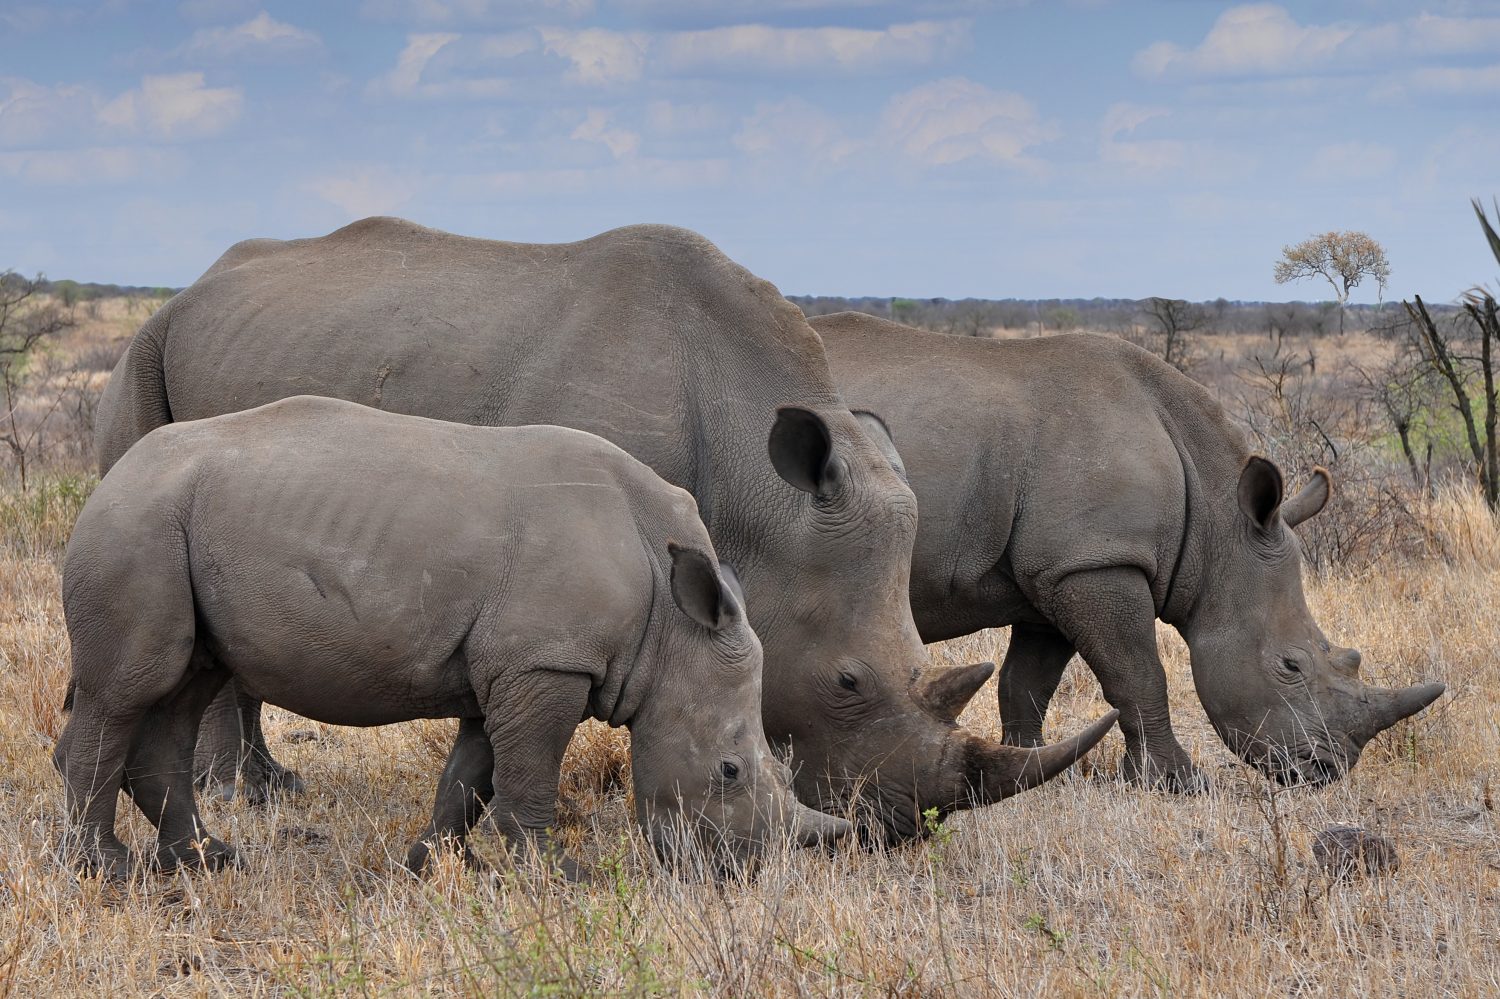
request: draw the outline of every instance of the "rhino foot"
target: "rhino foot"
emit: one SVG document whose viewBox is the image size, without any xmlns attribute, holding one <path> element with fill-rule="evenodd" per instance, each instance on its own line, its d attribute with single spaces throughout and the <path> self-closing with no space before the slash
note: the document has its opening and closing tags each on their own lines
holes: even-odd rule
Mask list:
<svg viewBox="0 0 1500 999">
<path fill-rule="evenodd" d="M 158 847 L 154 864 L 160 871 L 167 872 L 179 869 L 202 869 L 212 871 L 238 865 L 238 854 L 232 846 L 206 834 L 200 839 L 184 843 L 163 844 Z"/>
<path fill-rule="evenodd" d="M 85 847 L 65 845 L 62 851 L 68 862 L 84 877 L 98 876 L 107 882 L 116 883 L 128 880 L 134 873 L 137 864 L 127 848 L 117 841 L 113 843 L 100 843 Z"/>
<path fill-rule="evenodd" d="M 1122 760 L 1121 771 L 1127 782 L 1135 786 L 1176 794 L 1195 795 L 1205 793 L 1209 787 L 1209 782 L 1205 775 L 1188 760 L 1168 764 L 1149 757 L 1145 765 L 1128 752 Z"/>
<path fill-rule="evenodd" d="M 265 803 L 272 795 L 300 795 L 306 792 L 306 784 L 297 772 L 280 764 L 274 760 L 269 760 L 253 780 L 247 776 L 245 782 L 247 795 L 254 804 Z"/>
<path fill-rule="evenodd" d="M 301 795 L 307 787 L 298 773 L 271 760 L 271 765 L 250 765 L 238 774 L 211 772 L 200 776 L 199 785 L 205 794 L 228 802 L 238 797 L 255 806 L 264 805 L 277 795 Z"/>
<path fill-rule="evenodd" d="M 413 844 L 409 849 L 405 865 L 414 874 L 424 877 L 432 873 L 433 857 L 435 852 L 454 845 L 450 839 L 436 843 L 428 840 L 422 840 Z M 479 873 L 488 873 L 493 869 L 471 849 L 465 842 L 459 851 L 460 857 L 466 868 Z"/>
</svg>

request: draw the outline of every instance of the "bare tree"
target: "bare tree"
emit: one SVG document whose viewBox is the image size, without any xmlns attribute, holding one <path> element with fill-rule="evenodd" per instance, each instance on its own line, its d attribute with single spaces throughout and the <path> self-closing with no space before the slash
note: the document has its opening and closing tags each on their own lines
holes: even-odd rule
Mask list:
<svg viewBox="0 0 1500 999">
<path fill-rule="evenodd" d="M 22 491 L 28 488 L 28 454 L 47 420 L 61 403 L 64 396 L 60 393 L 51 405 L 29 429 L 23 428 L 20 418 L 21 401 L 20 390 L 27 378 L 34 353 L 48 338 L 73 325 L 72 313 L 66 313 L 55 303 L 36 298 L 44 284 L 42 276 L 28 280 L 8 270 L 0 274 L 0 387 L 4 396 L 3 426 L 0 430 L 0 441 L 8 446 L 17 464 Z"/>
<path fill-rule="evenodd" d="M 1414 297 L 1415 305 L 1402 301 L 1418 332 L 1423 359 L 1446 383 L 1463 424 L 1466 439 L 1486 504 L 1492 509 L 1500 508 L 1500 471 L 1496 462 L 1496 400 L 1493 358 L 1494 342 L 1500 335 L 1497 329 L 1495 300 L 1487 296 L 1479 303 L 1464 303 L 1470 323 L 1466 324 L 1458 316 L 1451 324 L 1436 322 L 1419 295 Z M 1467 324 L 1478 341 L 1479 354 L 1473 354 L 1474 347 L 1464 335 Z M 1483 394 L 1477 401 L 1472 392 L 1475 380 L 1481 381 Z M 1476 400 L 1484 412 L 1481 418 L 1475 414 Z"/>
<path fill-rule="evenodd" d="M 1161 337 L 1161 349 L 1156 352 L 1168 363 L 1185 373 L 1192 362 L 1190 334 L 1206 326 L 1208 317 L 1202 309 L 1186 301 L 1159 297 L 1152 297 L 1145 300 L 1145 311 L 1148 318 L 1159 330 Z"/>
<path fill-rule="evenodd" d="M 1365 394 L 1375 402 L 1396 434 L 1415 488 L 1428 493 L 1432 490 L 1431 468 L 1433 457 L 1432 421 L 1433 404 L 1441 387 L 1434 383 L 1434 370 L 1422 361 L 1419 345 L 1413 334 L 1413 323 L 1402 323 L 1406 335 L 1386 362 L 1375 369 L 1353 368 L 1364 386 Z"/>
<path fill-rule="evenodd" d="M 1274 279 L 1278 284 L 1318 277 L 1326 279 L 1334 291 L 1339 307 L 1339 333 L 1344 334 L 1344 312 L 1350 292 L 1367 277 L 1375 278 L 1382 293 L 1389 279 L 1390 269 L 1383 247 L 1366 233 L 1354 231 L 1331 231 L 1308 238 L 1300 243 L 1283 247 L 1281 260 L 1275 264 Z"/>
</svg>

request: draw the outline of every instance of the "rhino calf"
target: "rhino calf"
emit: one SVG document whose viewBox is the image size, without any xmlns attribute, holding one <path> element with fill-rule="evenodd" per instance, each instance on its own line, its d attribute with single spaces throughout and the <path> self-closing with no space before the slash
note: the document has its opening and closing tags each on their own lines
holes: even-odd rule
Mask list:
<svg viewBox="0 0 1500 999">
<path fill-rule="evenodd" d="M 107 474 L 78 519 L 64 565 L 64 607 L 74 655 L 69 718 L 54 753 L 85 867 L 123 877 L 133 861 L 113 830 L 121 787 L 157 828 L 159 866 L 233 861 L 233 849 L 206 833 L 192 792 L 194 744 L 203 711 L 229 677 L 257 698 L 332 724 L 371 726 L 419 718 L 462 718 L 428 830 L 407 860 L 421 868 L 439 836 L 461 841 L 484 810 L 514 850 L 536 849 L 574 876 L 578 869 L 550 844 L 562 755 L 579 720 L 590 717 L 631 729 L 637 818 L 658 852 L 675 859 L 688 839 L 722 864 L 746 860 L 786 830 L 806 845 L 839 837 L 849 824 L 795 803 L 784 766 L 770 753 L 761 724 L 761 649 L 734 588 L 721 575 L 693 499 L 614 446 L 588 433 L 548 426 L 501 429 L 444 423 L 322 398 L 296 397 L 237 414 L 161 427 L 141 441 Z"/>
</svg>

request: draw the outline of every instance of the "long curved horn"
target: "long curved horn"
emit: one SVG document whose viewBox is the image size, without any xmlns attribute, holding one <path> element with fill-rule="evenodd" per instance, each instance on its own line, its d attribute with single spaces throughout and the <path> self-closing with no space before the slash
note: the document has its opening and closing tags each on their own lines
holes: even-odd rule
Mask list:
<svg viewBox="0 0 1500 999">
<path fill-rule="evenodd" d="M 1366 741 L 1400 721 L 1417 713 L 1432 703 L 1446 691 L 1446 685 L 1440 682 L 1432 682 L 1395 690 L 1370 688 L 1368 721 L 1363 732 L 1356 733 Z"/>
<path fill-rule="evenodd" d="M 1040 784 L 1064 771 L 1096 745 L 1115 724 L 1119 716 L 1119 710 L 1111 710 L 1081 733 L 1069 739 L 1045 747 L 1025 748 L 1000 744 L 974 735 L 967 736 L 963 763 L 970 799 L 967 803 L 970 807 L 993 803 Z"/>
<path fill-rule="evenodd" d="M 810 847 L 833 844 L 848 835 L 852 829 L 851 823 L 845 819 L 830 815 L 795 802 L 793 839 L 799 846 Z"/>
<path fill-rule="evenodd" d="M 918 702 L 948 722 L 955 721 L 973 697 L 994 672 L 996 666 L 992 661 L 965 666 L 948 668 L 928 679 L 912 693 Z"/>
<path fill-rule="evenodd" d="M 1294 528 L 1318 513 L 1324 508 L 1331 496 L 1332 482 L 1330 473 L 1320 466 L 1313 469 L 1313 478 L 1297 495 L 1284 501 L 1281 506 L 1281 515 L 1287 526 Z"/>
</svg>

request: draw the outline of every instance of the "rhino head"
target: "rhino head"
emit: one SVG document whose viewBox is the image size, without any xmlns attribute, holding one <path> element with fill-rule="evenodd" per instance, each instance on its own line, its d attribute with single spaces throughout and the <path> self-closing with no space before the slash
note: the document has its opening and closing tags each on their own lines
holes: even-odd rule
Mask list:
<svg viewBox="0 0 1500 999">
<path fill-rule="evenodd" d="M 861 769 L 817 776 L 812 791 L 825 809 L 850 811 L 856 818 L 859 837 L 866 846 L 893 845 L 925 837 L 936 829 L 937 823 L 955 811 L 995 803 L 1061 774 L 1102 739 L 1117 721 L 1119 713 L 1113 709 L 1076 736 L 1051 745 L 1032 748 L 1015 747 L 965 730 L 956 723 L 959 714 L 994 671 L 994 663 L 947 668 L 904 688 L 882 690 L 874 677 L 847 664 L 841 674 L 839 689 L 846 715 L 859 720 L 830 729 L 830 734 L 869 762 Z"/>
<path fill-rule="evenodd" d="M 1054 746 L 1026 750 L 963 731 L 955 718 L 993 671 L 993 663 L 966 667 L 920 682 L 919 666 L 927 661 L 909 604 L 909 576 L 917 525 L 917 504 L 885 424 L 870 413 L 819 413 L 799 407 L 782 407 L 769 441 L 769 454 L 779 476 L 803 494 L 792 527 L 793 544 L 773 573 L 763 564 L 751 582 L 756 629 L 766 641 L 766 731 L 791 745 L 798 798 L 828 812 L 853 814 L 863 840 L 893 843 L 923 836 L 932 828 L 926 818 L 1000 800 L 1057 775 L 1099 741 L 1115 719 L 1112 714 L 1079 736 Z"/>
<path fill-rule="evenodd" d="M 1229 525 L 1217 522 L 1210 561 L 1215 578 L 1206 583 L 1201 604 L 1182 630 L 1190 649 L 1194 682 L 1209 718 L 1224 742 L 1247 762 L 1283 783 L 1327 783 L 1337 779 L 1356 763 L 1364 746 L 1378 733 L 1429 705 L 1447 689 L 1439 682 L 1389 690 L 1365 684 L 1359 679 L 1360 652 L 1331 645 L 1312 617 L 1305 603 L 1301 574 L 1301 549 L 1292 529 L 1321 510 L 1331 495 L 1331 477 L 1321 467 L 1300 494 L 1284 500 L 1282 475 L 1274 462 L 1252 455 L 1242 469 Z"/>
<path fill-rule="evenodd" d="M 663 672 L 630 727 L 637 821 L 659 857 L 672 866 L 719 875 L 750 871 L 769 844 L 785 839 L 802 846 L 831 845 L 849 831 L 849 822 L 801 805 L 792 794 L 789 769 L 770 751 L 761 720 L 762 648 L 748 622 L 735 573 L 727 563 L 716 569 L 712 557 L 699 549 L 668 544 L 671 561 L 670 593 L 677 612 L 661 637 L 655 661 Z"/>
</svg>

